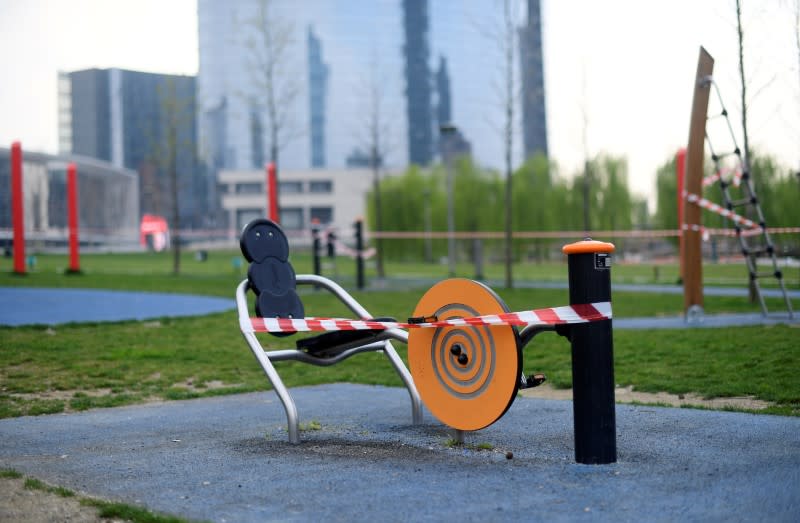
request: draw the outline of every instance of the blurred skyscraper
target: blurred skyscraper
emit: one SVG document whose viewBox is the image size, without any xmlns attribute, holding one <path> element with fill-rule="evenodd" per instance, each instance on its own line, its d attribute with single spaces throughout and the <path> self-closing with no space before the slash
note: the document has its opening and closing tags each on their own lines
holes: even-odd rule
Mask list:
<svg viewBox="0 0 800 523">
<path fill-rule="evenodd" d="M 386 167 L 403 167 L 409 163 L 428 164 L 434 160 L 439 139 L 438 113 L 449 107 L 449 119 L 473 145 L 471 151 L 478 165 L 501 167 L 504 159 L 503 128 L 497 85 L 502 85 L 502 55 L 499 46 L 502 12 L 496 0 L 471 0 L 465 3 L 448 0 L 377 0 L 354 2 L 347 0 L 303 0 L 301 5 L 290 0 L 238 0 L 234 1 L 198 0 L 199 61 L 198 82 L 198 123 L 202 158 L 214 169 L 262 169 L 271 144 L 269 112 L 262 81 L 264 65 L 255 61 L 253 51 L 267 26 L 255 27 L 260 6 L 268 5 L 273 34 L 287 37 L 282 60 L 275 67 L 277 92 L 285 94 L 279 101 L 282 133 L 278 142 L 280 169 L 307 169 L 321 162 L 330 169 L 360 163 L 369 146 L 364 139 L 369 113 L 375 111 L 370 88 L 373 82 L 380 86 L 381 116 L 388 146 L 382 159 Z M 522 117 L 515 124 L 516 144 L 521 143 Z M 522 161 L 521 147 L 515 147 L 515 162 Z M 320 74 L 323 64 L 327 74 Z"/>
<path fill-rule="evenodd" d="M 548 151 L 543 63 L 540 0 L 527 0 L 527 24 L 519 29 L 520 52 L 522 83 L 522 116 L 524 156 L 527 158 L 537 153 L 548 155 Z"/>
<path fill-rule="evenodd" d="M 450 83 L 449 74 L 447 68 L 447 59 L 440 55 L 439 67 L 436 73 L 436 87 L 437 101 L 436 108 L 437 122 L 439 126 L 452 123 L 452 105 Z"/>
<path fill-rule="evenodd" d="M 308 61 L 309 95 L 311 160 L 311 167 L 325 167 L 326 163 L 325 146 L 325 116 L 329 67 L 323 62 L 321 41 L 314 34 L 313 29 L 309 27 L 307 33 Z"/>
<path fill-rule="evenodd" d="M 406 96 L 408 131 L 408 150 L 409 162 L 418 165 L 428 165 L 431 161 L 433 152 L 431 79 L 429 57 L 429 47 L 428 0 L 403 0 L 403 23 L 405 38 L 403 49 L 405 62 Z"/>
<path fill-rule="evenodd" d="M 78 154 L 110 162 L 116 166 L 136 170 L 139 174 L 140 212 L 171 216 L 171 203 L 168 198 L 168 182 L 164 146 L 166 138 L 169 105 L 186 107 L 177 121 L 176 166 L 178 177 L 182 227 L 201 226 L 209 211 L 208 192 L 208 181 L 197 160 L 196 151 L 195 99 L 196 87 L 194 77 L 158 74 L 118 69 L 90 69 L 59 74 L 59 146 L 61 154 Z"/>
</svg>

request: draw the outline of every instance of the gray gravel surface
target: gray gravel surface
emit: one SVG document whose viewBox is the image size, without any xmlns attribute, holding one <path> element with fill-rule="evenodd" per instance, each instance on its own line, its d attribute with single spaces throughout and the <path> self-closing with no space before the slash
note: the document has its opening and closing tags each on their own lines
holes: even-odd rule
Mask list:
<svg viewBox="0 0 800 523">
<path fill-rule="evenodd" d="M 294 447 L 286 442 L 284 411 L 273 392 L 95 410 L 81 413 L 0 420 L 0 468 L 12 468 L 31 476 L 95 496 L 144 505 L 148 508 L 195 519 L 232 522 L 291 521 L 529 521 L 541 519 L 561 521 L 797 521 L 800 514 L 800 419 L 726 412 L 617 405 L 618 463 L 607 465 L 580 465 L 573 462 L 572 402 L 519 398 L 502 419 L 487 429 L 466 435 L 466 448 L 448 446 L 449 433 L 426 412 L 424 425 L 411 426 L 410 402 L 404 389 L 338 384 L 292 389 L 303 421 L 318 420 L 320 429 L 301 432 L 302 443 Z M 490 450 L 477 450 L 480 444 L 492 445 Z"/>
</svg>

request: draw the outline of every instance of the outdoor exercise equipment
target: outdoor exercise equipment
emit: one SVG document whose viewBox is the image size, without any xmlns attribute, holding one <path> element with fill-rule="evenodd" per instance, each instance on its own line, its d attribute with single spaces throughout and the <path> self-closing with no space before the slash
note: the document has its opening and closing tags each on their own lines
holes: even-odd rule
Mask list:
<svg viewBox="0 0 800 523">
<path fill-rule="evenodd" d="M 240 330 L 282 402 L 286 412 L 290 442 L 299 443 L 299 423 L 296 406 L 272 363 L 276 361 L 292 360 L 323 366 L 332 365 L 361 352 L 376 351 L 386 354 L 412 398 L 412 423 L 421 423 L 423 401 L 433 415 L 463 438 L 463 432 L 485 428 L 501 418 L 513 402 L 519 389 L 540 385 L 545 379 L 541 373 L 526 378 L 522 370 L 522 350 L 541 332 L 554 331 L 570 340 L 572 348 L 575 460 L 581 463 L 608 463 L 616 461 L 613 360 L 610 294 L 610 273 L 612 244 L 588 240 L 566 245 L 562 251 L 568 256 L 570 306 L 511 312 L 502 299 L 483 283 L 454 277 L 437 283 L 424 294 L 406 323 L 389 318 L 374 318 L 353 297 L 332 280 L 316 275 L 295 275 L 288 260 L 288 243 L 280 227 L 267 219 L 257 219 L 244 227 L 240 243 L 245 257 L 251 263 L 247 278 L 238 285 L 236 293 Z M 359 319 L 306 317 L 294 284 L 309 284 L 329 290 L 343 302 Z M 295 349 L 266 351 L 255 334 L 263 332 L 279 336 L 309 331 L 324 331 L 315 336 L 298 340 Z M 390 341 L 408 343 L 409 373 Z M 246 290 L 254 290 L 257 317 L 250 317 Z"/>
<path fill-rule="evenodd" d="M 719 89 L 713 77 L 714 59 L 701 46 L 696 75 L 688 145 L 685 155 L 685 181 L 683 177 L 683 154 L 678 156 L 678 173 L 679 209 L 682 232 L 681 245 L 681 275 L 684 285 L 685 312 L 690 321 L 703 314 L 701 239 L 704 231 L 701 212 L 703 208 L 732 221 L 741 252 L 746 261 L 750 283 L 764 315 L 768 312 L 758 281 L 761 278 L 775 278 L 782 293 L 789 317 L 793 317 L 792 306 L 777 261 L 774 244 L 767 228 L 761 206 L 763 201 L 757 197 L 749 167 L 749 160 L 739 147 Z M 724 118 L 731 145 L 730 151 L 716 151 L 707 128 L 707 121 Z M 718 184 L 720 188 L 723 206 L 702 197 L 703 188 Z M 715 169 L 713 175 L 703 178 L 703 170 L 707 142 Z M 718 114 L 708 115 L 709 97 L 713 86 L 720 110 Z M 759 272 L 757 265 L 758 256 L 768 256 L 771 262 L 771 271 Z M 733 158 L 734 166 L 728 170 L 722 163 L 727 156 Z M 733 196 L 735 190 L 739 198 Z M 738 213 L 733 209 L 742 209 Z"/>
</svg>

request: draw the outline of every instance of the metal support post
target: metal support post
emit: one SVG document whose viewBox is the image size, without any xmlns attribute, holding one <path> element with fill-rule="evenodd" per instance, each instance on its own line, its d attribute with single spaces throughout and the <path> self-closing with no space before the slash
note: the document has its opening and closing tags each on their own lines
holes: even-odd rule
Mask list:
<svg viewBox="0 0 800 523">
<path fill-rule="evenodd" d="M 68 214 L 68 223 L 69 245 L 70 257 L 68 273 L 76 274 L 81 272 L 80 267 L 79 242 L 79 225 L 78 202 L 78 190 L 77 169 L 75 163 L 69 163 L 67 169 Z"/>
<path fill-rule="evenodd" d="M 20 142 L 13 142 L 11 149 L 11 182 L 13 239 L 14 273 L 22 275 L 26 273 L 25 256 L 24 200 L 23 191 L 23 171 L 22 148 Z"/>
<path fill-rule="evenodd" d="M 321 268 L 320 255 L 321 243 L 319 235 L 319 224 L 312 222 L 311 228 L 312 240 L 312 249 L 313 269 L 313 273 L 317 275 L 321 275 Z"/>
<path fill-rule="evenodd" d="M 604 464 L 616 462 L 616 440 L 612 324 L 612 319 L 607 320 L 571 325 L 568 334 L 572 350 L 572 367 L 575 458 L 578 463 L 589 464 Z M 587 240 L 563 246 L 563 252 L 568 255 L 569 291 L 570 305 L 576 305 L 611 301 L 610 278 L 611 254 L 614 250 L 614 244 Z"/>
<path fill-rule="evenodd" d="M 354 223 L 355 231 L 356 253 L 356 270 L 357 288 L 360 290 L 364 288 L 365 284 L 364 279 L 363 238 L 363 222 L 360 218 Z"/>
</svg>

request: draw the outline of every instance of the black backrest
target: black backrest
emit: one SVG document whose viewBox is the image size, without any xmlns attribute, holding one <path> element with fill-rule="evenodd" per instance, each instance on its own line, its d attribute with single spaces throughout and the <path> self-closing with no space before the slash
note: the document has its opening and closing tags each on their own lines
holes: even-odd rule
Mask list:
<svg viewBox="0 0 800 523">
<path fill-rule="evenodd" d="M 289 261 L 289 244 L 285 234 L 279 225 L 267 219 L 255 219 L 245 226 L 240 237 L 240 247 L 243 255 L 250 264 L 248 270 L 248 284 L 256 295 L 256 316 L 274 318 L 304 318 L 304 308 L 296 292 L 296 279 L 294 270 Z M 272 333 L 276 335 L 286 335 L 290 333 Z"/>
</svg>

